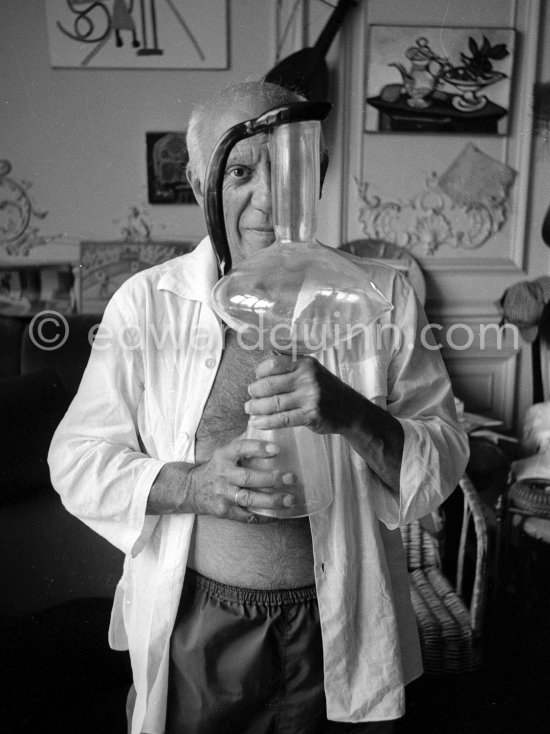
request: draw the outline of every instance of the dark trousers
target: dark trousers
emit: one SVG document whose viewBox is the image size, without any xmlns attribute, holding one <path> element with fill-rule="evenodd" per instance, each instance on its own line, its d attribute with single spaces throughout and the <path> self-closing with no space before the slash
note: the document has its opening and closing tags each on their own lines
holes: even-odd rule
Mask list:
<svg viewBox="0 0 550 734">
<path fill-rule="evenodd" d="M 314 586 L 285 590 L 253 590 L 227 586 L 206 578 L 188 569 L 171 644 L 166 734 L 391 734 L 395 722 L 377 722 L 351 725 L 327 721 L 323 681 L 323 660 L 318 608 Z"/>
</svg>

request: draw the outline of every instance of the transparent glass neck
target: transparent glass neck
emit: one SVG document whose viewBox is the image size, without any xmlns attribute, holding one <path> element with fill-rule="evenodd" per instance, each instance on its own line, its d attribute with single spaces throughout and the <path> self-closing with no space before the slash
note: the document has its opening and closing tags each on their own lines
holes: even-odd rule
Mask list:
<svg viewBox="0 0 550 734">
<path fill-rule="evenodd" d="M 321 126 L 319 121 L 304 121 L 285 124 L 275 127 L 270 134 L 271 180 L 274 229 L 277 242 L 288 242 L 307 243 L 312 241 L 315 235 L 317 207 L 320 189 L 320 136 Z"/>
</svg>

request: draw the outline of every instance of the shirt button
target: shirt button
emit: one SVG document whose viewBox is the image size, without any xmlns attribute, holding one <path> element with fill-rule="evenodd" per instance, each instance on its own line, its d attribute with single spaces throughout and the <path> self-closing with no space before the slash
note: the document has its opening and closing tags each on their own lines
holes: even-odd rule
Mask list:
<svg viewBox="0 0 550 734">
<path fill-rule="evenodd" d="M 188 441 L 189 439 L 189 435 L 186 431 L 182 432 L 181 436 L 184 441 Z"/>
<path fill-rule="evenodd" d="M 205 366 L 210 369 L 214 368 L 216 361 L 214 358 L 210 357 L 205 360 Z"/>
</svg>

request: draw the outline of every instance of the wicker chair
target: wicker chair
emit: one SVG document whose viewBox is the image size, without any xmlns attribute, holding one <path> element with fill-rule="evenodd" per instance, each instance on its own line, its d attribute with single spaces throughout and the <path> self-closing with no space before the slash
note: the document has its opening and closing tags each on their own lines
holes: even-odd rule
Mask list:
<svg viewBox="0 0 550 734">
<path fill-rule="evenodd" d="M 408 565 L 411 583 L 411 594 L 419 631 L 425 673 L 434 674 L 470 672 L 480 667 L 482 652 L 481 637 L 487 586 L 487 527 L 477 492 L 468 477 L 464 476 L 459 483 L 463 496 L 463 513 L 457 559 L 456 589 L 443 572 L 439 549 L 439 542 L 417 521 L 401 529 Z M 471 529 L 473 525 L 476 551 L 471 594 L 465 595 L 465 563 L 470 547 Z"/>
</svg>

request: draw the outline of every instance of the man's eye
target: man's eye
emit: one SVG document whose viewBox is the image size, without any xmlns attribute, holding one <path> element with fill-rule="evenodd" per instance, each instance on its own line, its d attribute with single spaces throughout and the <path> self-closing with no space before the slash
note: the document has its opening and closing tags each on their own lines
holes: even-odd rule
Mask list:
<svg viewBox="0 0 550 734">
<path fill-rule="evenodd" d="M 241 179 L 246 178 L 250 171 L 247 167 L 243 166 L 233 166 L 226 170 L 226 175 L 232 178 L 237 179 Z"/>
</svg>

